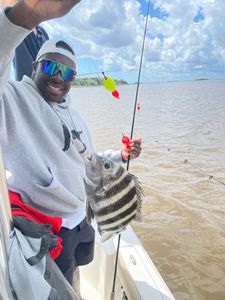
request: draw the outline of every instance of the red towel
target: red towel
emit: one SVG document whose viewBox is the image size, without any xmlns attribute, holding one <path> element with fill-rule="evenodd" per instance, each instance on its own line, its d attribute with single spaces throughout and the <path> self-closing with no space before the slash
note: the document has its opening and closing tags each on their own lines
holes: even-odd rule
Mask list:
<svg viewBox="0 0 225 300">
<path fill-rule="evenodd" d="M 42 224 L 50 224 L 52 228 L 51 233 L 56 234 L 60 231 L 62 224 L 62 218 L 57 217 L 53 217 L 46 215 L 31 207 L 22 202 L 22 200 L 19 194 L 11 191 L 9 191 L 9 196 L 11 205 L 12 215 L 15 216 L 21 216 L 29 219 L 37 223 Z M 52 258 L 55 259 L 58 257 L 61 252 L 63 248 L 62 243 L 62 239 L 59 237 L 57 237 L 57 244 L 56 248 L 53 248 L 49 250 L 49 252 Z"/>
</svg>

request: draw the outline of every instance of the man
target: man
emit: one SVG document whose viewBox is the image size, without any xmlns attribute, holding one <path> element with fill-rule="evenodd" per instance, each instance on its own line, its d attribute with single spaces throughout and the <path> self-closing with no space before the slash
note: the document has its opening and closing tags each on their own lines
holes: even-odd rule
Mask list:
<svg viewBox="0 0 225 300">
<path fill-rule="evenodd" d="M 35 61 L 38 51 L 45 41 L 49 39 L 48 35 L 44 28 L 38 25 L 36 28 L 33 28 L 32 32 L 25 38 L 15 50 L 15 54 L 14 58 L 13 63 L 15 78 L 15 79 L 19 81 L 22 80 L 23 76 L 26 75 L 31 78 L 32 70 L 32 65 L 33 61 Z M 0 4 L 0 8 L 9 7 L 9 6 L 13 6 L 18 2 L 21 0 L 7 0 Z"/>
<path fill-rule="evenodd" d="M 64 15 L 81 0 L 21 0 L 12 8 L 0 14 L 0 72 L 0 142 L 3 154 L 5 166 L 12 174 L 8 182 L 9 189 L 20 194 L 23 201 L 27 204 L 48 215 L 62 217 L 63 225 L 60 235 L 63 241 L 63 251 L 56 262 L 68 281 L 72 283 L 73 275 L 75 268 L 80 265 L 89 263 L 93 259 L 94 231 L 86 222 L 85 215 L 85 208 L 86 194 L 83 180 L 85 176 L 85 160 L 93 155 L 94 150 L 89 131 L 75 108 L 71 107 L 68 93 L 76 73 L 76 57 L 69 45 L 62 41 L 47 41 L 41 48 L 37 55 L 31 79 L 25 75 L 21 82 L 7 82 L 10 63 L 13 57 L 13 51 L 29 33 L 31 29 L 37 26 L 40 22 Z M 129 155 L 133 158 L 139 156 L 141 149 L 140 140 L 132 140 L 131 150 L 124 149 L 110 153 L 111 159 L 120 162 L 127 159 Z"/>
</svg>

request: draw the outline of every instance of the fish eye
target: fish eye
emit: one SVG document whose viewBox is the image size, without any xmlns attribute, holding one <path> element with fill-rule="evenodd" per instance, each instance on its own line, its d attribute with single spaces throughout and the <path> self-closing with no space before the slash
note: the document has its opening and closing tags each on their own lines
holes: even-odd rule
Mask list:
<svg viewBox="0 0 225 300">
<path fill-rule="evenodd" d="M 107 161 L 105 164 L 104 162 L 104 168 L 106 169 L 110 169 L 110 165 Z"/>
</svg>

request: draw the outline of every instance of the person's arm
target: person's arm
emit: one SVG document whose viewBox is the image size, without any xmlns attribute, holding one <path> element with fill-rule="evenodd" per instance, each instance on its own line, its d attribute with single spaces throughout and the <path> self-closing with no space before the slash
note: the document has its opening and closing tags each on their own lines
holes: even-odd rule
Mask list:
<svg viewBox="0 0 225 300">
<path fill-rule="evenodd" d="M 5 12 L 6 11 L 0 11 L 0 80 L 0 94 L 2 94 L 4 87 L 9 76 L 11 63 L 13 58 L 14 52 L 15 49 L 31 30 L 43 21 L 62 16 L 68 13 L 72 8 L 82 0 L 21 0 L 14 6 Z"/>
<path fill-rule="evenodd" d="M 23 27 L 27 29 L 31 30 L 42 22 L 45 21 L 66 15 L 73 7 L 82 0 L 24 0 L 19 2 L 9 11 L 8 16 L 9 20 L 16 25 Z"/>
<path fill-rule="evenodd" d="M 1 11 L 0 14 L 0 69 L 0 95 L 2 95 L 3 90 L 6 83 L 9 77 L 10 72 L 11 64 L 14 54 L 14 50 L 20 43 L 30 31 L 26 29 L 14 25 L 7 17 L 5 13 L 5 11 Z"/>
<path fill-rule="evenodd" d="M 0 9 L 2 9 L 6 7 L 10 7 L 16 4 L 16 0 L 1 0 L 0 3 Z"/>
</svg>

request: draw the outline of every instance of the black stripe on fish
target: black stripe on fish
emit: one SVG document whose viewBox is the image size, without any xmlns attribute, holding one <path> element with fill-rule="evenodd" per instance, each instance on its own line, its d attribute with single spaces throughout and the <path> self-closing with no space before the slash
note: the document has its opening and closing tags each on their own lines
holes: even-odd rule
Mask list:
<svg viewBox="0 0 225 300">
<path fill-rule="evenodd" d="M 118 210 L 118 208 L 122 208 L 125 205 L 131 201 L 136 194 L 136 188 L 134 185 L 124 196 L 114 203 L 103 208 L 99 210 L 94 211 L 94 214 L 97 216 L 103 216 L 111 213 Z"/>
<path fill-rule="evenodd" d="M 95 195 L 95 201 L 96 203 L 100 201 L 105 200 L 112 197 L 113 196 L 120 193 L 121 192 L 127 187 L 134 178 L 134 175 L 128 173 L 123 179 L 114 185 L 108 190 L 104 191 L 104 193 L 96 194 Z"/>
<path fill-rule="evenodd" d="M 97 222 L 99 226 L 100 226 L 116 222 L 117 221 L 121 220 L 121 223 L 125 217 L 130 214 L 134 211 L 137 210 L 137 200 L 133 205 L 123 212 L 115 216 L 104 221 Z M 135 215 L 132 217 L 135 218 Z M 119 224 L 118 226 L 120 226 Z"/>
<path fill-rule="evenodd" d="M 132 215 L 132 216 L 118 225 L 114 226 L 115 227 L 110 227 L 106 229 L 104 229 L 102 230 L 101 227 L 102 226 L 99 226 L 99 230 L 102 231 L 110 231 L 118 232 L 128 224 L 134 219 L 134 215 Z"/>
<path fill-rule="evenodd" d="M 125 172 L 127 172 L 126 169 L 124 169 L 121 165 L 115 174 L 114 177 L 116 179 L 120 178 L 123 174 Z M 111 175 L 104 177 L 104 186 L 108 185 L 111 181 L 112 183 L 112 179 Z"/>
</svg>

